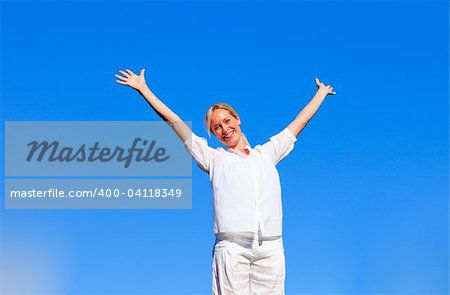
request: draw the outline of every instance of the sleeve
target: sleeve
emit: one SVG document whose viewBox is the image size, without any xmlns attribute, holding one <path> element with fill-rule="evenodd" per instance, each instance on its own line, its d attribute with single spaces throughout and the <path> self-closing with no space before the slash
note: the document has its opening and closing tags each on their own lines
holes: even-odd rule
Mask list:
<svg viewBox="0 0 450 295">
<path fill-rule="evenodd" d="M 297 139 L 287 127 L 277 134 L 271 137 L 269 141 L 262 145 L 262 151 L 266 154 L 271 158 L 275 165 L 277 164 L 293 150 L 294 144 L 297 140 Z"/>
<path fill-rule="evenodd" d="M 200 137 L 193 133 L 192 132 L 190 137 L 183 142 L 183 145 L 188 152 L 196 162 L 201 169 L 206 172 L 209 172 L 214 153 L 217 151 L 209 146 L 205 138 Z"/>
</svg>

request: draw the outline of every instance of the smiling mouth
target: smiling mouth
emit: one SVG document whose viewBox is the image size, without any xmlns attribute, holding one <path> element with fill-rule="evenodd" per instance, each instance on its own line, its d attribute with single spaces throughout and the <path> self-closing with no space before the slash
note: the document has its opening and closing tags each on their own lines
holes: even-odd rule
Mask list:
<svg viewBox="0 0 450 295">
<path fill-rule="evenodd" d="M 223 138 L 223 140 L 227 141 L 234 135 L 235 131 L 234 130 L 230 132 L 221 138 Z"/>
</svg>

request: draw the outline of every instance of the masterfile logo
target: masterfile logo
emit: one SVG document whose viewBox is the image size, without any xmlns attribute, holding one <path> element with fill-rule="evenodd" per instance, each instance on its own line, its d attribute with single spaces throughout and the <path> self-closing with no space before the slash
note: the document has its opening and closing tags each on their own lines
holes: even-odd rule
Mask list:
<svg viewBox="0 0 450 295">
<path fill-rule="evenodd" d="M 103 162 L 113 161 L 124 162 L 124 168 L 128 168 L 133 160 L 137 162 L 150 162 L 148 161 L 162 162 L 167 160 L 171 157 L 166 154 L 166 149 L 161 147 L 154 149 L 156 144 L 156 140 L 149 141 L 141 138 L 135 138 L 130 148 L 126 148 L 117 146 L 113 149 L 106 147 L 102 147 L 99 141 L 95 142 L 91 148 L 84 144 L 77 148 L 69 146 L 61 146 L 60 142 L 56 140 L 50 143 L 47 141 L 37 142 L 39 141 L 33 141 L 26 145 L 31 149 L 25 161 L 29 162 L 34 160 L 40 162 L 46 159 L 48 162 L 70 162 L 74 161 L 83 162 L 85 161 L 92 162 L 98 161 Z"/>
<path fill-rule="evenodd" d="M 8 121 L 5 125 L 6 143 L 5 151 L 6 165 L 6 175 L 13 176 L 191 176 L 191 159 L 179 139 L 170 127 L 164 122 L 88 122 L 84 121 L 76 122 L 57 121 L 53 122 L 34 122 Z"/>
</svg>

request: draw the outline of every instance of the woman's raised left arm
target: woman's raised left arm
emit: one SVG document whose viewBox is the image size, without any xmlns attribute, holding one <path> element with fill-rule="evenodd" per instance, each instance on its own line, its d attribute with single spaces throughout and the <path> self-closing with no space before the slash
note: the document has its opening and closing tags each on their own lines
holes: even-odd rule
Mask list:
<svg viewBox="0 0 450 295">
<path fill-rule="evenodd" d="M 334 95 L 337 92 L 333 92 L 333 87 L 329 86 L 331 85 L 326 86 L 316 78 L 315 81 L 318 88 L 317 92 L 311 100 L 296 117 L 287 127 L 291 131 L 294 136 L 298 136 L 298 135 L 304 128 L 312 118 L 315 114 L 323 102 L 326 96 L 330 94 Z"/>
</svg>

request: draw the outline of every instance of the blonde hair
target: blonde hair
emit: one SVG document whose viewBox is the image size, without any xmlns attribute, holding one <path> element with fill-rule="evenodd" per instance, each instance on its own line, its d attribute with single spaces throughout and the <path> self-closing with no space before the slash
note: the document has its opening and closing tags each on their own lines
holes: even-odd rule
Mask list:
<svg viewBox="0 0 450 295">
<path fill-rule="evenodd" d="M 238 119 L 239 116 L 235 110 L 228 104 L 218 102 L 220 103 L 216 103 L 210 107 L 206 113 L 205 120 L 206 127 L 209 137 L 211 137 L 211 133 L 213 133 L 211 129 L 211 121 L 212 115 L 215 110 L 220 109 L 227 110 L 230 114 L 232 116 L 237 119 Z M 242 137 L 246 145 L 249 145 L 249 143 L 244 133 L 243 134 L 241 130 Z"/>
</svg>

